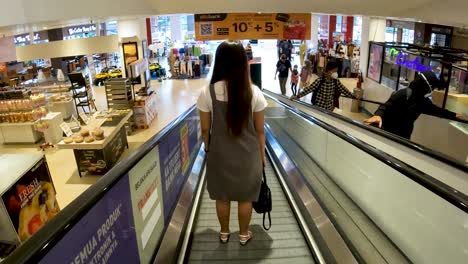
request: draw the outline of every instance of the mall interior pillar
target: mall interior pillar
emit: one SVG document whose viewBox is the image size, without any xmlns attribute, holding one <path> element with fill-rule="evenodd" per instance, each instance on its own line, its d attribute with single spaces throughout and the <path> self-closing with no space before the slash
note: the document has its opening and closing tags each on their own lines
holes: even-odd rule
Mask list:
<svg viewBox="0 0 468 264">
<path fill-rule="evenodd" d="M 308 45 L 309 47 L 312 46 L 313 50 L 317 50 L 318 46 L 318 37 L 319 21 L 320 15 L 314 14 L 312 14 L 311 20 L 311 45 Z"/>
<path fill-rule="evenodd" d="M 372 18 L 364 16 L 362 18 L 362 29 L 361 34 L 362 38 L 361 42 L 360 59 L 360 69 L 363 74 L 363 78 L 367 76 L 368 59 L 369 51 L 369 42 L 372 41 L 380 42 L 384 42 L 385 40 L 386 20 L 378 18 Z"/>
<path fill-rule="evenodd" d="M 328 46 L 329 48 L 333 48 L 334 41 L 333 40 L 333 34 L 335 33 L 336 29 L 336 24 L 337 20 L 336 16 L 332 15 L 330 15 L 329 18 L 329 30 L 328 35 L 329 33 Z"/>
</svg>

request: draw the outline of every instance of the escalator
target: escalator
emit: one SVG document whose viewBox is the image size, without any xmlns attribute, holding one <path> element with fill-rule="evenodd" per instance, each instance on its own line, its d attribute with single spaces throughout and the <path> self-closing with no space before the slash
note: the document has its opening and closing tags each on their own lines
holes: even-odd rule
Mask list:
<svg viewBox="0 0 468 264">
<path fill-rule="evenodd" d="M 293 212 L 291 208 L 273 169 L 269 161 L 266 167 L 267 181 L 272 194 L 272 199 L 274 206 L 274 212 L 272 215 L 272 221 L 273 225 L 269 231 L 263 231 L 263 216 L 254 213 L 252 216 L 251 227 L 254 237 L 247 246 L 243 247 L 238 242 L 238 232 L 232 233 L 229 244 L 221 244 L 216 240 L 219 230 L 219 224 L 216 213 L 215 202 L 209 199 L 208 193 L 205 188 L 203 193 L 196 223 L 194 227 L 191 245 L 187 259 L 189 263 L 204 263 L 223 262 L 227 260 L 231 263 L 236 261 L 245 263 L 256 262 L 281 263 L 286 259 L 295 263 L 315 263 L 312 255 Z M 230 230 L 238 230 L 237 217 L 237 203 L 233 202 L 231 206 Z"/>
<path fill-rule="evenodd" d="M 143 215 L 148 216 L 142 223 L 145 227 L 125 228 L 125 223 L 118 223 L 116 232 L 122 232 L 122 237 L 145 237 L 143 246 L 128 246 L 125 240 L 119 242 L 113 252 L 124 252 L 128 258 L 134 248 L 140 249 L 138 261 L 125 261 L 110 254 L 107 263 L 367 263 L 464 263 L 468 257 L 468 196 L 468 180 L 466 168 L 430 156 L 394 141 L 385 140 L 344 126 L 337 121 L 324 122 L 324 119 L 302 112 L 279 100 L 269 97 L 269 106 L 265 111 L 268 162 L 266 166 L 266 174 L 273 198 L 272 225 L 269 231 L 263 230 L 263 217 L 253 212 L 251 226 L 254 237 L 246 246 L 240 246 L 238 239 L 237 204 L 232 202 L 230 227 L 232 233 L 229 244 L 220 244 L 218 240 L 219 225 L 214 202 L 209 199 L 204 174 L 206 157 L 201 143 L 196 109 L 192 108 L 140 148 L 126 160 L 120 163 L 31 238 L 6 259 L 4 263 L 54 263 L 46 260 L 63 243 L 71 239 L 90 241 L 89 238 L 70 238 L 75 228 L 82 228 L 76 233 L 85 234 L 91 212 L 103 200 L 110 209 L 116 198 L 108 199 L 107 195 L 116 187 L 128 186 L 129 177 L 143 175 L 136 186 L 143 186 L 147 178 L 154 177 L 155 183 L 149 190 L 158 190 L 160 183 L 162 191 L 155 196 L 144 192 L 142 208 L 148 200 L 154 203 L 154 207 L 145 207 Z M 67 256 L 65 263 L 90 263 L 76 260 L 83 255 L 83 245 L 76 243 L 60 253 Z M 176 154 L 186 143 L 189 151 L 178 167 Z M 133 209 L 132 216 L 125 219 L 131 222 L 139 217 L 138 210 Z M 152 232 L 144 234 L 139 230 L 149 230 L 150 223 L 154 228 Z M 160 212 L 160 218 L 151 216 L 154 211 Z M 128 201 L 130 210 L 134 204 L 132 192 L 132 201 Z M 142 164 L 151 169 L 144 172 Z M 170 174 L 172 169 L 179 171 Z"/>
</svg>

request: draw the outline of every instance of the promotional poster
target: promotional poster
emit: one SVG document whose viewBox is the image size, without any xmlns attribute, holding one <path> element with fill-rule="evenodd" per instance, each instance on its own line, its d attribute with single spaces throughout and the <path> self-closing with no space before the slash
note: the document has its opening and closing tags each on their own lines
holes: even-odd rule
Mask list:
<svg viewBox="0 0 468 264">
<path fill-rule="evenodd" d="M 129 174 L 131 197 L 135 227 L 140 255 L 140 263 L 150 263 L 152 257 L 159 241 L 163 233 L 164 226 L 163 201 L 160 172 L 159 151 L 158 147 L 155 147 L 136 165 L 130 170 Z"/>
<path fill-rule="evenodd" d="M 197 113 L 195 113 L 188 117 L 175 129 L 164 138 L 159 145 L 159 153 L 161 165 L 161 173 L 162 189 L 164 200 L 164 209 L 165 221 L 167 222 L 174 208 L 186 178 L 190 172 L 189 167 L 196 154 L 197 147 L 200 143 L 200 139 L 198 136 L 198 117 Z"/>
<path fill-rule="evenodd" d="M 18 234 L 21 241 L 25 241 L 35 233 L 56 215 L 60 210 L 56 200 L 56 193 L 45 162 L 41 160 L 30 170 L 19 179 L 2 197 L 2 198 L 12 222 Z"/>
<path fill-rule="evenodd" d="M 302 40 L 306 40 L 311 38 L 311 13 L 290 14 L 284 13 L 219 13 L 215 14 L 195 14 L 195 37 L 197 41 L 216 40 L 222 40 L 226 39 L 235 40 L 258 39 L 279 39 Z"/>
<path fill-rule="evenodd" d="M 368 77 L 374 80 L 375 81 L 380 82 L 381 68 L 382 64 L 383 46 L 374 44 L 371 44 L 368 71 Z"/>
<path fill-rule="evenodd" d="M 140 263 L 138 248 L 136 238 L 132 212 L 132 206 L 130 202 L 129 178 L 126 174 L 108 191 L 102 199 L 97 202 L 94 206 L 47 254 L 39 263 L 88 263 L 92 264 L 103 263 Z"/>
</svg>

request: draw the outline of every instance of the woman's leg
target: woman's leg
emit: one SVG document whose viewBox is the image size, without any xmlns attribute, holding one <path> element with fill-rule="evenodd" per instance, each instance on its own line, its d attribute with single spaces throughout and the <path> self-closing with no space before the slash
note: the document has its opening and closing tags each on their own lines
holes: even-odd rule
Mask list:
<svg viewBox="0 0 468 264">
<path fill-rule="evenodd" d="M 217 216 L 221 226 L 221 232 L 224 233 L 229 233 L 230 212 L 230 201 L 221 201 L 217 200 L 216 203 Z"/>
<path fill-rule="evenodd" d="M 252 211 L 252 202 L 238 202 L 238 215 L 239 221 L 240 235 L 248 235 L 249 227 L 251 219 Z"/>
</svg>

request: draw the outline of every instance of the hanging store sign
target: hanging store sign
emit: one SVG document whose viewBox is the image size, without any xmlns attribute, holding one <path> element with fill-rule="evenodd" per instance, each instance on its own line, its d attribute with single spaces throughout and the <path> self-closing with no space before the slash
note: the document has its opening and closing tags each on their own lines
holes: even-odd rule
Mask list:
<svg viewBox="0 0 468 264">
<path fill-rule="evenodd" d="M 200 41 L 211 40 L 219 40 L 230 39 L 234 40 L 257 39 L 284 39 L 305 40 L 311 38 L 311 13 L 294 14 L 278 13 L 219 13 L 217 14 L 199 14 L 195 15 L 195 39 Z"/>
<path fill-rule="evenodd" d="M 16 45 L 21 44 L 30 44 L 31 42 L 31 38 L 29 33 L 24 34 L 16 35 L 14 37 L 14 42 Z M 36 41 L 47 40 L 48 36 L 46 31 L 43 31 L 39 32 L 34 32 L 33 35 L 33 41 Z"/>
<path fill-rule="evenodd" d="M 421 61 L 420 57 L 415 57 L 414 60 L 408 60 L 408 54 L 403 54 L 405 53 L 401 52 L 397 55 L 396 60 L 396 64 L 399 65 L 405 66 L 406 68 L 420 72 L 426 71 L 430 71 L 433 69 L 429 66 L 424 65 L 419 61 Z"/>
<path fill-rule="evenodd" d="M 70 27 L 67 30 L 68 34 L 71 35 L 84 33 L 95 32 L 97 28 L 96 27 L 94 24 L 89 24 L 91 25 L 86 25 Z"/>
</svg>

